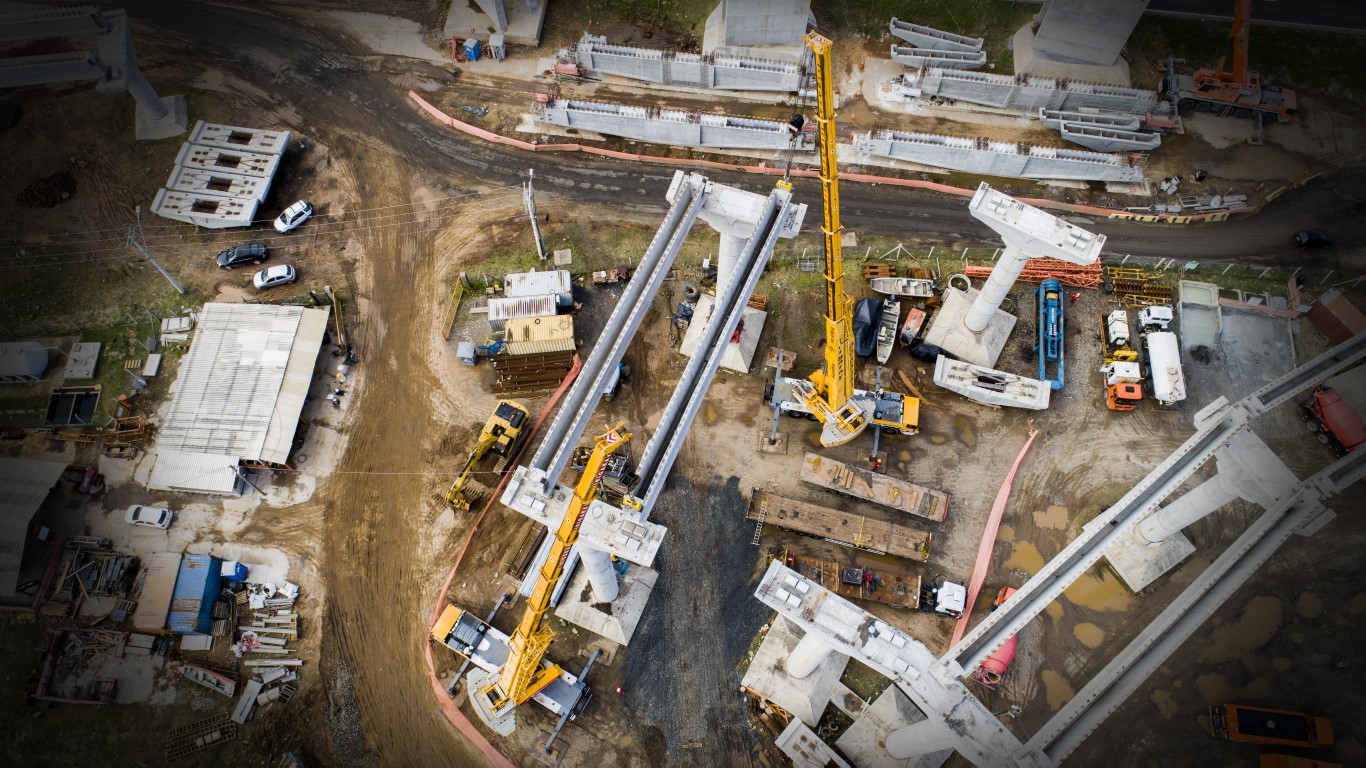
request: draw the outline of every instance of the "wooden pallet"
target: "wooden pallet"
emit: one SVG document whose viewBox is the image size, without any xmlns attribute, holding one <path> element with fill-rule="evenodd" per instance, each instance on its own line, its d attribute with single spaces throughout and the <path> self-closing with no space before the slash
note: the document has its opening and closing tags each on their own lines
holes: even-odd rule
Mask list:
<svg viewBox="0 0 1366 768">
<path fill-rule="evenodd" d="M 895 265 L 884 263 L 864 263 L 862 266 L 862 272 L 864 279 L 870 279 L 888 277 L 897 277 Z"/>
<path fill-rule="evenodd" d="M 238 724 L 233 722 L 227 714 L 219 714 L 170 731 L 164 754 L 167 760 L 172 759 L 236 738 Z"/>
</svg>

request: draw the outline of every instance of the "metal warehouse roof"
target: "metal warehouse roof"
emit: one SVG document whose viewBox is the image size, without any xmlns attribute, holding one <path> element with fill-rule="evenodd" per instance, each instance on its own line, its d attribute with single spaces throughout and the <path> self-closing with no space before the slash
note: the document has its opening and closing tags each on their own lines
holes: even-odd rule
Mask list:
<svg viewBox="0 0 1366 768">
<path fill-rule="evenodd" d="M 328 309 L 273 305 L 212 303 L 204 305 L 190 350 L 181 363 L 174 397 L 160 431 L 156 450 L 158 457 L 150 482 L 153 487 L 217 492 L 224 481 L 210 457 L 228 457 L 234 467 L 236 461 L 286 462 L 330 313 Z M 194 473 L 207 474 L 208 487 L 196 488 Z"/>
<path fill-rule="evenodd" d="M 31 520 L 61 476 L 68 464 L 62 462 L 22 459 L 0 459 L 0 596 L 11 597 L 15 592 Z"/>
</svg>

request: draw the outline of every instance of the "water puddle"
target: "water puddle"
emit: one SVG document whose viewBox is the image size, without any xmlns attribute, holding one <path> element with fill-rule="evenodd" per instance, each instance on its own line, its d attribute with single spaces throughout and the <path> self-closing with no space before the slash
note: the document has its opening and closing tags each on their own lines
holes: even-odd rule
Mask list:
<svg viewBox="0 0 1366 768">
<path fill-rule="evenodd" d="M 1060 621 L 1064 615 L 1064 609 L 1057 601 L 1050 603 L 1045 607 L 1045 613 L 1055 622 Z"/>
<path fill-rule="evenodd" d="M 709 425 L 714 424 L 717 420 L 718 414 L 715 408 L 709 403 L 703 405 L 704 407 L 703 416 L 705 424 Z"/>
<path fill-rule="evenodd" d="M 1151 700 L 1158 710 L 1161 716 L 1165 719 L 1170 719 L 1179 712 L 1179 708 L 1171 692 L 1166 690 L 1156 690 L 1151 695 Z"/>
<path fill-rule="evenodd" d="M 1358 593 L 1347 603 L 1346 608 L 1349 614 L 1356 615 L 1366 611 L 1366 594 Z"/>
<path fill-rule="evenodd" d="M 1296 608 L 1299 615 L 1307 619 L 1315 619 L 1320 617 L 1323 612 L 1323 600 L 1313 593 L 1306 592 L 1301 594 L 1298 599 Z"/>
<path fill-rule="evenodd" d="M 1128 610 L 1134 601 L 1134 597 L 1116 575 L 1107 570 L 1098 577 L 1088 574 L 1083 575 L 1064 591 L 1064 596 L 1074 605 L 1099 611 L 1119 611 Z"/>
<path fill-rule="evenodd" d="M 818 448 L 822 448 L 821 439 L 821 431 L 820 426 L 816 428 L 808 431 L 805 434 L 807 442 L 814 447 Z"/>
<path fill-rule="evenodd" d="M 1273 689 L 1268 679 L 1260 677 L 1255 679 L 1242 689 L 1241 698 L 1244 700 L 1256 700 L 1269 699 L 1273 693 Z"/>
<path fill-rule="evenodd" d="M 977 440 L 972 421 L 966 416 L 960 415 L 955 417 L 955 433 L 960 442 L 971 448 L 976 446 Z"/>
<path fill-rule="evenodd" d="M 1213 662 L 1241 659 L 1250 667 L 1253 662 L 1254 651 L 1269 643 L 1280 630 L 1284 616 L 1284 606 L 1280 599 L 1273 596 L 1259 595 L 1250 599 L 1237 619 L 1214 628 L 1210 641 L 1200 651 L 1200 660 Z"/>
<path fill-rule="evenodd" d="M 1287 657 L 1277 657 L 1272 660 L 1272 665 L 1275 670 L 1279 672 L 1286 672 L 1293 668 L 1293 660 Z"/>
<path fill-rule="evenodd" d="M 1206 704 L 1211 705 L 1228 703 L 1234 699 L 1236 690 L 1223 675 L 1216 674 L 1205 674 L 1197 677 L 1196 684 Z"/>
<path fill-rule="evenodd" d="M 1305 633 L 1296 631 L 1292 633 L 1290 637 L 1293 643 L 1298 644 L 1302 644 L 1306 638 Z"/>
<path fill-rule="evenodd" d="M 1097 648 L 1103 643 L 1105 636 L 1105 632 L 1098 626 L 1088 622 L 1076 624 L 1073 629 L 1073 633 L 1076 638 L 1085 645 L 1090 648 Z"/>
<path fill-rule="evenodd" d="M 1050 710 L 1055 712 L 1074 696 L 1074 692 L 1070 684 L 1059 674 L 1051 670 L 1044 670 L 1041 675 L 1046 691 L 1046 697 Z"/>
<path fill-rule="evenodd" d="M 1044 567 L 1045 562 L 1043 557 L 1031 542 L 1017 542 L 1013 545 L 1011 555 L 1004 565 L 1009 569 L 1018 569 L 1031 574 L 1036 573 Z"/>
<path fill-rule="evenodd" d="M 929 441 L 934 445 L 941 445 L 947 442 L 947 438 L 943 435 L 938 433 L 929 433 Z"/>
<path fill-rule="evenodd" d="M 1033 516 L 1036 524 L 1041 527 L 1057 530 L 1065 530 L 1067 526 L 1067 511 L 1066 507 L 1056 505 L 1052 505 L 1042 512 L 1035 512 Z"/>
<path fill-rule="evenodd" d="M 1013 542 L 1015 539 L 1015 529 L 1010 525 L 999 525 L 997 537 L 999 541 Z"/>
<path fill-rule="evenodd" d="M 898 454 L 898 459 L 903 462 L 909 462 L 912 457 L 910 450 L 901 450 Z"/>
</svg>

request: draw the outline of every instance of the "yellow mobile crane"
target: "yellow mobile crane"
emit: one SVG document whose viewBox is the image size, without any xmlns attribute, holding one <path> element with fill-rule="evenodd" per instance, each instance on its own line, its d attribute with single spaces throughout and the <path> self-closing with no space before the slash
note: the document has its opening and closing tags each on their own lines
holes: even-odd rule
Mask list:
<svg viewBox="0 0 1366 768">
<path fill-rule="evenodd" d="M 563 669 L 557 664 L 541 664 L 554 633 L 544 622 L 555 586 L 563 573 L 564 564 L 570 548 L 577 541 L 579 528 L 590 504 L 595 496 L 600 474 L 608 457 L 631 439 L 623 421 L 596 439 L 593 450 L 573 493 L 573 497 L 559 527 L 555 532 L 555 538 L 519 624 L 508 642 L 509 653 L 497 681 L 481 690 L 493 713 L 503 712 L 508 707 L 522 704 L 563 674 Z"/>
<path fill-rule="evenodd" d="M 851 441 L 864 431 L 870 422 L 884 431 L 912 435 L 918 433 L 919 401 L 896 393 L 880 391 L 868 392 L 855 389 L 855 359 L 852 320 L 853 299 L 844 292 L 836 151 L 837 132 L 835 119 L 830 40 L 812 31 L 803 38 L 813 55 L 822 189 L 826 296 L 826 343 L 824 368 L 810 373 L 808 379 L 779 379 L 779 385 L 786 385 L 787 394 L 779 394 L 775 386 L 773 399 L 783 411 L 795 416 L 806 415 L 823 422 L 821 441 L 823 446 L 831 447 Z"/>
</svg>

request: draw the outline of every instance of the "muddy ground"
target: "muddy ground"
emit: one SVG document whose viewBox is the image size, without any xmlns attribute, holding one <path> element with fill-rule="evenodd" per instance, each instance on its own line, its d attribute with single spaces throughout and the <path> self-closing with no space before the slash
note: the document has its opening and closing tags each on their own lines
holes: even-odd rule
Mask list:
<svg viewBox="0 0 1366 768">
<path fill-rule="evenodd" d="M 268 216 L 301 195 L 314 200 L 320 215 L 297 233 L 201 233 L 156 222 L 147 237 L 199 299 L 252 299 L 245 271 L 219 273 L 208 260 L 225 244 L 261 238 L 302 270 L 300 289 L 339 285 L 354 293 L 349 326 L 361 359 L 346 410 L 334 424 L 347 445 L 336 472 L 308 501 L 259 518 L 242 537 L 269 543 L 318 568 L 317 627 L 307 647 L 321 682 L 290 711 L 261 721 L 241 748 L 242 761 L 266 760 L 287 744 L 318 764 L 470 765 L 479 758 L 436 709 L 421 650 L 437 594 L 474 517 L 453 515 L 439 497 L 495 400 L 483 387 L 484 370 L 459 366 L 439 328 L 454 273 L 528 248 L 518 195 L 508 189 L 528 163 L 452 145 L 438 127 L 365 92 L 399 92 L 441 72 L 378 57 L 354 39 L 304 31 L 286 34 L 266 19 L 239 28 L 223 24 L 209 63 L 183 64 L 170 40 L 140 46 L 155 80 L 186 83 L 196 115 L 221 122 L 287 126 L 299 133 L 265 211 Z M 614 762 L 687 765 L 776 764 L 768 735 L 751 727 L 738 687 L 744 653 L 767 616 L 751 595 L 768 546 L 788 546 L 848 562 L 872 557 L 768 529 L 758 549 L 743 515 L 749 488 L 764 487 L 819 502 L 830 498 L 793 483 L 794 467 L 815 435 L 805 422 L 789 422 L 790 455 L 760 459 L 754 446 L 768 423 L 761 370 L 749 376 L 720 373 L 655 514 L 671 531 L 659 560 L 661 580 L 634 642 L 592 673 L 599 699 L 566 733 L 565 766 Z M 1002 583 L 1016 586 L 1187 435 L 1194 408 L 1114 414 L 1100 406 L 1093 376 L 1099 354 L 1090 320 L 1069 326 L 1069 386 L 1042 415 L 988 410 L 934 390 L 924 367 L 899 354 L 894 360 L 927 394 L 920 437 L 885 440 L 893 474 L 953 492 L 950 518 L 936 527 L 926 578 L 961 577 L 969 570 L 989 501 L 1031 427 L 1042 431 L 1021 471 L 983 599 Z M 1341 693 L 1341 676 L 1319 662 L 1349 654 L 1364 602 L 1349 567 L 1317 564 L 1351 562 L 1362 533 L 1345 515 L 1313 540 L 1292 543 L 1214 620 L 1219 623 L 1185 650 L 1090 741 L 1075 761 L 1139 764 L 1151 755 L 1117 754 L 1136 726 L 1184 734 L 1179 750 L 1195 764 L 1245 755 L 1199 734 L 1200 708 L 1226 696 L 1311 708 Z M 25 207 L 5 236 L 63 228 L 75 232 L 43 252 L 55 268 L 86 260 L 90 279 L 55 295 L 73 305 L 104 284 L 151 292 L 159 278 L 142 263 L 133 276 L 92 251 L 120 247 L 127 227 L 126 200 L 147 201 L 169 168 L 180 142 L 105 144 L 93 133 L 70 155 L 55 125 L 128 125 L 128 102 L 97 96 L 84 85 L 52 89 L 2 141 L 25 148 L 25 170 L 12 176 L 14 200 L 45 202 L 71 194 L 54 209 Z M 1027 707 L 1014 729 L 1033 728 L 1181 585 L 1179 574 L 1137 599 L 1121 589 L 1112 573 L 1097 570 L 1025 632 L 1012 677 L 987 700 Z M 605 265 L 616 264 L 612 239 L 647 240 L 659 216 L 632 204 L 596 205 L 586 196 L 635 199 L 637 187 L 598 189 L 617 180 L 584 173 L 578 191 L 548 188 L 540 199 L 549 242 L 561 237 Z M 637 430 L 642 447 L 682 364 L 667 342 L 672 298 L 660 302 L 627 356 L 637 373 L 595 426 L 619 415 Z M 503 565 L 525 539 L 526 521 L 495 506 L 452 583 L 451 600 L 481 612 L 514 584 Z M 771 286 L 773 320 L 759 348 L 775 343 L 798 352 L 799 373 L 819 363 L 819 294 Z M 532 706 L 515 738 L 496 743 L 513 762 L 532 765 L 550 715 Z M 943 651 L 952 627 L 933 617 L 869 606 Z M 1285 415 L 1267 435 L 1304 458 L 1297 471 L 1327 460 Z M 1226 540 L 1247 511 L 1234 508 L 1192 527 L 1201 546 Z M 472 97 L 523 100 L 537 87 L 463 76 Z M 1029 373 L 1029 320 L 1018 328 L 999 367 Z M 582 325 L 586 353 L 612 293 L 588 291 Z M 194 34 L 173 5 L 150 5 L 145 15 L 174 36 Z M 551 656 L 581 664 L 587 639 L 562 626 Z M 431 160 L 442 151 L 458 151 L 486 175 L 458 176 Z M 109 761 L 146 760 L 157 752 L 114 739 Z M 1090 318 L 1107 307 L 1101 294 L 1086 291 L 1070 315 Z M 385 137 L 374 129 L 382 120 L 417 121 L 422 130 Z M 1360 761 L 1360 737 L 1342 723 L 1342 759 Z M 692 265 L 715 246 L 701 227 L 686 257 Z M 428 20 L 434 8 L 414 2 L 394 12 Z M 858 442 L 832 455 L 859 462 L 868 447 Z M 49 308 L 19 303 L 5 307 L 19 316 Z M 76 242 L 89 230 L 101 232 L 98 244 Z M 346 88 L 343 104 L 319 97 Z M 75 716 L 48 715 L 55 730 Z M 862 514 L 888 514 L 868 505 L 850 505 Z M 454 666 L 438 655 L 438 672 Z M 527 397 L 534 413 L 545 400 Z"/>
</svg>

